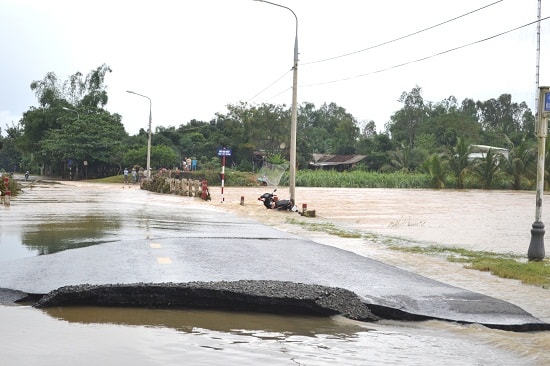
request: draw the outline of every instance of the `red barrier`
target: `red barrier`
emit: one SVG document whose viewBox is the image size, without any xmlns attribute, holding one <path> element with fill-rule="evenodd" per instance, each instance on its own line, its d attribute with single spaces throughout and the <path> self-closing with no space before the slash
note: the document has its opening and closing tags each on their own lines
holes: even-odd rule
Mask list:
<svg viewBox="0 0 550 366">
<path fill-rule="evenodd" d="M 204 200 L 209 200 L 211 199 L 207 184 L 207 180 L 203 180 L 201 183 L 202 192 L 201 193 L 201 198 Z"/>
</svg>

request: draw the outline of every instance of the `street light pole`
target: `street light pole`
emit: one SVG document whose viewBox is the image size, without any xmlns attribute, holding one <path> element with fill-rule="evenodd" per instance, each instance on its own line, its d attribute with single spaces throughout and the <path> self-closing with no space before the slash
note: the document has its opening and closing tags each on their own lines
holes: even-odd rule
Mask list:
<svg viewBox="0 0 550 366">
<path fill-rule="evenodd" d="M 76 113 L 77 115 L 77 121 L 79 121 L 79 112 L 76 110 L 65 107 L 63 107 L 61 108 L 67 111 L 71 111 Z"/>
<path fill-rule="evenodd" d="M 537 170 L 536 212 L 535 221 L 532 225 L 531 234 L 531 239 L 528 251 L 528 259 L 536 261 L 543 260 L 545 256 L 544 239 L 545 230 L 544 225 L 541 219 L 542 213 L 542 208 L 544 192 L 544 180 L 545 151 L 547 131 L 548 127 L 548 118 L 550 114 L 550 87 L 539 87 L 538 109 L 536 126 L 537 126 L 538 149 Z"/>
<path fill-rule="evenodd" d="M 150 108 L 149 115 L 148 134 L 147 155 L 147 178 L 151 178 L 150 161 L 151 157 L 151 153 L 152 121 L 152 102 L 150 98 L 144 95 L 131 91 L 128 90 L 127 92 L 133 94 L 146 98 L 149 100 Z"/>
<path fill-rule="evenodd" d="M 289 10 L 294 15 L 296 22 L 293 65 L 293 88 L 291 116 L 291 130 L 290 153 L 290 168 L 289 185 L 290 199 L 293 205 L 296 203 L 295 196 L 296 163 L 296 145 L 297 123 L 297 87 L 298 65 L 298 19 L 293 10 L 288 7 L 264 0 L 253 0 L 256 1 L 262 2 Z"/>
</svg>

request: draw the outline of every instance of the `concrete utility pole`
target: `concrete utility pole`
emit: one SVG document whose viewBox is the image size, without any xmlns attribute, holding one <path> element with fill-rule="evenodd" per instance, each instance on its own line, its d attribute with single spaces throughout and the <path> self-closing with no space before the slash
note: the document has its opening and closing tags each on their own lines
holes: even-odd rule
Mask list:
<svg viewBox="0 0 550 366">
<path fill-rule="evenodd" d="M 285 6 L 271 2 L 262 0 L 253 0 L 256 1 L 262 2 L 289 10 L 294 16 L 296 21 L 293 66 L 293 88 L 291 118 L 291 129 L 290 152 L 290 161 L 289 184 L 290 199 L 293 205 L 296 203 L 295 196 L 296 165 L 296 145 L 297 123 L 297 87 L 298 65 L 298 19 L 293 10 Z"/>
</svg>

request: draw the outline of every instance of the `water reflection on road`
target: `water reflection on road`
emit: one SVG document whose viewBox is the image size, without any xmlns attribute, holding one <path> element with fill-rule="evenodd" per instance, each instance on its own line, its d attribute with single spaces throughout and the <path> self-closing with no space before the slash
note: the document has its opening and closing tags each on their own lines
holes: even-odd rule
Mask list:
<svg viewBox="0 0 550 366">
<path fill-rule="evenodd" d="M 71 308 L 50 309 L 46 312 L 26 307 L 0 307 L 0 321 L 3 325 L 0 338 L 0 361 L 9 360 L 9 365 L 118 365 L 122 364 L 141 365 L 218 365 L 365 365 L 369 364 L 406 365 L 474 365 L 537 364 L 537 360 L 498 347 L 494 340 L 478 338 L 474 342 L 470 337 L 484 329 L 436 322 L 416 323 L 388 323 L 367 324 L 355 322 L 339 317 L 331 318 L 291 317 L 269 315 L 204 311 L 179 311 L 135 309 Z"/>
<path fill-rule="evenodd" d="M 517 333 L 497 331 L 474 325 L 466 326 L 436 321 L 417 323 L 384 322 L 369 324 L 354 322 L 340 317 L 328 318 L 278 316 L 261 314 L 90 307 L 58 308 L 39 310 L 26 306 L 0 306 L 0 364 L 19 365 L 118 365 L 122 364 L 143 365 L 216 365 L 359 365 L 363 364 L 414 365 L 434 364 L 459 365 L 548 364 L 550 359 L 546 351 L 550 345 L 550 336 L 545 333 Z M 77 188 L 58 184 L 42 184 L 30 189 L 12 200 L 12 207 L 0 209 L 0 262 L 115 241 L 130 241 L 152 235 L 176 235 L 178 230 L 193 230 L 193 219 L 185 212 L 194 199 L 189 197 L 163 196 L 139 190 L 136 186 L 85 185 Z"/>
<path fill-rule="evenodd" d="M 23 232 L 22 239 L 22 244 L 30 250 L 36 250 L 40 255 L 45 254 L 51 254 L 65 250 L 99 244 L 115 240 L 117 236 L 113 233 L 120 228 L 119 220 L 113 217 L 112 218 L 100 216 L 79 216 L 62 222 L 43 222 L 36 225 Z"/>
<path fill-rule="evenodd" d="M 180 210 L 181 206 L 166 207 L 162 210 L 155 209 L 156 203 L 148 201 L 155 198 L 150 192 L 141 191 L 137 185 L 118 186 L 100 185 L 87 185 L 85 189 L 62 185 L 53 181 L 24 189 L 24 193 L 12 199 L 12 207 L 0 209 L 0 261 L 11 260 L 30 256 L 50 254 L 66 250 L 123 240 L 141 239 L 160 230 L 165 236 L 167 231 L 189 230 L 192 226 L 192 221 L 187 218 L 184 210 Z"/>
</svg>

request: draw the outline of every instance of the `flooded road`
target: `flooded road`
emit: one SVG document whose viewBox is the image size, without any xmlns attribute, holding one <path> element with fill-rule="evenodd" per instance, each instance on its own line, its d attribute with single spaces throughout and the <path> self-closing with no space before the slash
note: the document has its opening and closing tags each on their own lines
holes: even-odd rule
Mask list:
<svg viewBox="0 0 550 366">
<path fill-rule="evenodd" d="M 177 311 L 140 309 L 68 308 L 36 309 L 26 306 L 0 306 L 0 364 L 21 365 L 57 365 L 64 364 L 97 365 L 131 364 L 136 365 L 216 364 L 239 365 L 355 365 L 370 364 L 409 365 L 432 364 L 461 365 L 543 365 L 549 363 L 550 337 L 547 332 L 517 333 L 493 330 L 477 325 L 466 326 L 436 321 L 407 323 L 401 322 L 360 323 L 339 317 L 327 318 L 298 317 L 204 311 Z M 282 229 L 306 235 L 313 239 L 402 267 L 430 273 L 432 277 L 446 277 L 450 280 L 479 288 L 478 293 L 494 292 L 504 299 L 514 298 L 515 287 L 524 289 L 523 302 L 511 301 L 548 322 L 548 291 L 498 279 L 435 259 L 392 252 L 386 249 L 383 244 L 362 239 L 347 239 L 309 232 L 286 221 L 286 213 L 266 211 L 254 197 L 262 188 L 227 188 L 225 202 L 221 205 L 214 191 L 212 203 L 192 198 L 153 194 L 131 187 L 86 184 L 68 185 L 38 185 L 12 200 L 12 207 L 0 207 L 0 263 L 24 257 L 49 254 L 82 246 L 100 245 L 114 241 L 132 241 L 159 234 L 176 236 L 178 231 L 191 229 L 185 210 L 216 206 L 240 215 L 250 216 Z M 389 236 L 461 246 L 482 246 L 484 251 L 499 245 L 501 250 L 525 253 L 534 212 L 526 214 L 535 198 L 523 193 L 509 194 L 510 201 L 503 202 L 503 195 L 484 195 L 446 196 L 445 192 L 433 191 L 300 189 L 297 193 L 298 202 L 307 202 L 310 209 L 316 209 L 319 220 L 329 220 L 343 226 Z M 510 211 L 510 204 L 524 201 L 526 217 L 512 219 L 503 225 L 515 235 L 527 239 L 507 240 L 511 236 L 494 237 L 507 206 Z M 465 220 L 459 213 L 470 216 L 481 210 L 487 218 L 494 212 L 493 221 Z M 479 228 L 489 231 L 475 238 Z M 243 207 L 238 203 L 241 196 L 247 197 Z M 523 203 L 516 206 L 521 213 Z M 527 222 L 524 236 L 523 222 Z M 534 301 L 525 301 L 529 295 Z M 500 287 L 492 281 L 503 283 Z"/>
</svg>

